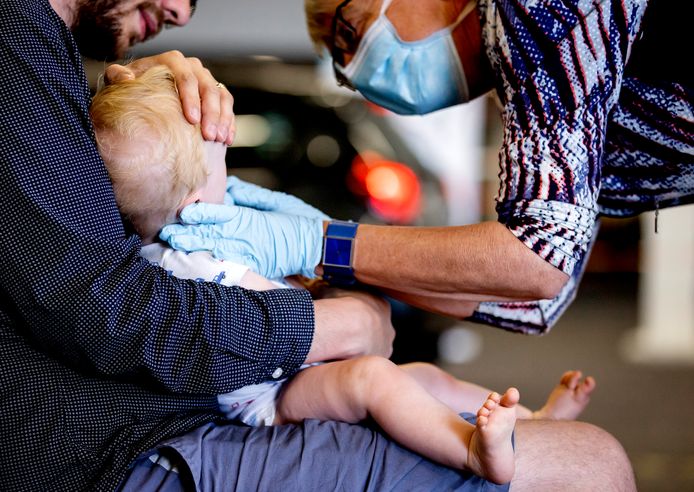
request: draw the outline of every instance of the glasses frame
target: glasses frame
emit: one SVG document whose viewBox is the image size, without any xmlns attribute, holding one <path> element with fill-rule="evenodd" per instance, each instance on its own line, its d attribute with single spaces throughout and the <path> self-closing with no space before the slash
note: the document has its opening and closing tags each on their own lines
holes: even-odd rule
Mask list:
<svg viewBox="0 0 694 492">
<path fill-rule="evenodd" d="M 335 15 L 332 20 L 331 32 L 332 38 L 331 55 L 334 75 L 339 86 L 344 86 L 356 92 L 356 89 L 338 67 L 338 64 L 345 67 L 345 53 L 355 54 L 360 38 L 355 27 L 343 17 L 342 10 L 353 0 L 345 0 L 336 7 Z"/>
</svg>

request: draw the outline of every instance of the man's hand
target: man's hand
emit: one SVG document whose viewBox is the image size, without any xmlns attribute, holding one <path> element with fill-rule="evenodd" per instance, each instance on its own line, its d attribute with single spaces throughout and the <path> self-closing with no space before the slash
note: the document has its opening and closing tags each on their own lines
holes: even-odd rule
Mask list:
<svg viewBox="0 0 694 492">
<path fill-rule="evenodd" d="M 380 296 L 362 291 L 330 288 L 326 290 L 325 298 L 315 301 L 315 331 L 312 345 L 306 360 L 307 363 L 330 360 L 347 359 L 365 355 L 377 355 L 390 358 L 395 333 L 391 321 L 390 304 Z"/>
<path fill-rule="evenodd" d="M 192 124 L 200 123 L 204 138 L 211 141 L 216 141 L 231 145 L 235 136 L 235 119 L 233 111 L 233 97 L 225 87 L 217 82 L 208 69 L 203 66 L 199 59 L 185 56 L 180 51 L 170 51 L 161 54 L 140 59 L 126 65 L 113 64 L 106 68 L 104 78 L 106 84 L 113 82 L 134 78 L 153 66 L 160 65 L 166 65 L 173 73 L 186 119 Z"/>
</svg>

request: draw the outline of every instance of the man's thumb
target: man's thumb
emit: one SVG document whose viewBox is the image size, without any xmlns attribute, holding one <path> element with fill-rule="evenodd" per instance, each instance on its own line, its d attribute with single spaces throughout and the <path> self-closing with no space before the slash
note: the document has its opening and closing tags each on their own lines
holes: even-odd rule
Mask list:
<svg viewBox="0 0 694 492">
<path fill-rule="evenodd" d="M 135 74 L 131 69 L 126 66 L 117 64 L 112 64 L 107 67 L 104 73 L 104 81 L 107 85 L 112 83 L 121 82 L 127 80 L 131 80 L 135 78 Z"/>
</svg>

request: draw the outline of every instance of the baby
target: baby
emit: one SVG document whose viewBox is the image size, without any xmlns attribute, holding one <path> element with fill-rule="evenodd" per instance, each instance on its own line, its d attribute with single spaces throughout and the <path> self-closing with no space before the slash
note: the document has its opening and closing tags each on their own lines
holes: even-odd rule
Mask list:
<svg viewBox="0 0 694 492">
<path fill-rule="evenodd" d="M 396 365 L 383 357 L 367 356 L 307 366 L 292 377 L 245 387 L 218 397 L 220 408 L 228 417 L 252 425 L 275 425 L 300 422 L 305 419 L 337 420 L 355 423 L 371 418 L 399 443 L 435 461 L 454 468 L 470 471 L 496 483 L 508 483 L 515 473 L 512 434 L 516 419 L 575 419 L 585 407 L 596 384 L 592 377 L 583 378 L 579 371 L 566 371 L 541 410 L 533 412 L 519 404 L 519 392 L 511 387 L 502 395 L 453 377 L 431 364 L 419 363 Z M 283 280 L 267 280 L 244 266 L 214 258 L 209 252 L 186 253 L 175 251 L 157 241 L 158 232 L 164 225 L 176 222 L 179 212 L 188 204 L 199 201 L 223 204 L 228 186 L 253 187 L 249 184 L 226 176 L 225 145 L 204 141 L 198 127 L 188 124 L 183 115 L 172 75 L 165 67 L 154 67 L 136 79 L 106 86 L 95 95 L 91 110 L 98 145 L 110 174 L 121 213 L 143 240 L 142 255 L 177 276 L 259 290 L 285 287 Z M 459 413 L 477 413 L 476 424 L 470 424 Z"/>
</svg>

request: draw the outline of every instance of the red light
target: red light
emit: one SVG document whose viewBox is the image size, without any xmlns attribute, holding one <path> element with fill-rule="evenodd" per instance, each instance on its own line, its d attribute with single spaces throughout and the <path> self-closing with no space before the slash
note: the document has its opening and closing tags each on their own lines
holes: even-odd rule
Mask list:
<svg viewBox="0 0 694 492">
<path fill-rule="evenodd" d="M 366 185 L 367 191 L 370 197 L 377 200 L 390 201 L 396 201 L 401 197 L 402 191 L 402 187 L 399 178 L 398 173 L 389 166 L 378 166 L 370 170 L 366 177 Z"/>
<path fill-rule="evenodd" d="M 403 224 L 411 223 L 417 218 L 421 211 L 421 188 L 418 176 L 407 166 L 401 163 L 386 160 L 376 153 L 368 152 L 354 158 L 347 184 L 353 193 L 367 197 L 368 203 L 373 212 L 388 222 Z"/>
<path fill-rule="evenodd" d="M 366 160 L 360 155 L 356 155 L 353 160 L 347 180 L 347 185 L 351 192 L 359 196 L 367 196 L 366 185 L 366 179 L 369 169 L 369 165 Z"/>
</svg>

